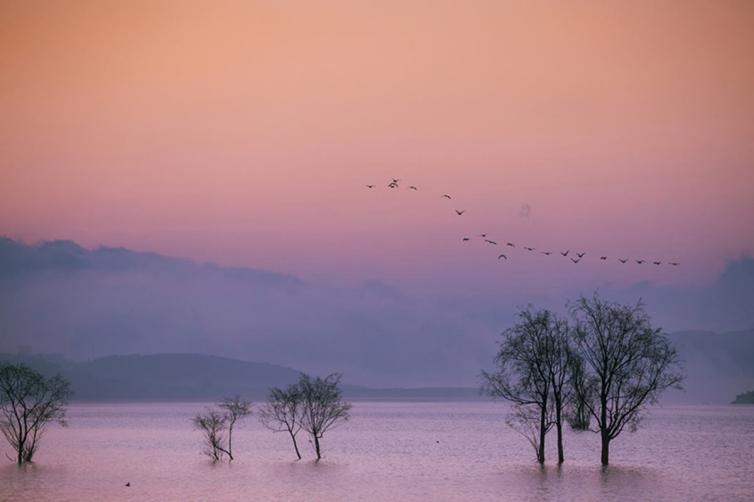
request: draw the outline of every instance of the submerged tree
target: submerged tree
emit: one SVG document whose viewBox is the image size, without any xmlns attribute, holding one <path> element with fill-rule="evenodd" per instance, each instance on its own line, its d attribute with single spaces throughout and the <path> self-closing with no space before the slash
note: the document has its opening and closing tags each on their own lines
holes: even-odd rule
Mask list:
<svg viewBox="0 0 754 502">
<path fill-rule="evenodd" d="M 260 420 L 263 425 L 274 432 L 281 432 L 286 431 L 290 435 L 295 452 L 299 460 L 302 458 L 299 450 L 297 444 L 296 436 L 301 429 L 301 417 L 303 409 L 302 402 L 302 395 L 297 385 L 290 385 L 287 389 L 271 388 L 269 394 L 268 401 L 259 412 Z"/>
<path fill-rule="evenodd" d="M 506 424 L 521 435 L 527 440 L 534 450 L 537 459 L 539 461 L 541 440 L 541 432 L 539 427 L 540 421 L 540 410 L 538 406 L 532 405 L 525 405 L 515 404 L 506 417 Z M 552 407 L 549 407 L 547 413 L 545 434 L 549 431 L 555 422 L 552 412 Z"/>
<path fill-rule="evenodd" d="M 515 420 L 519 423 L 523 420 L 537 420 L 537 462 L 545 463 L 545 437 L 552 424 L 549 419 L 552 382 L 550 371 L 547 364 L 549 347 L 550 313 L 546 311 L 536 312 L 526 309 L 518 314 L 519 322 L 504 332 L 500 347 L 495 359 L 497 370 L 492 373 L 482 372 L 484 383 L 483 390 L 492 397 L 510 401 L 526 413 L 515 412 Z M 535 408 L 538 413 L 531 413 L 531 407 Z"/>
<path fill-rule="evenodd" d="M 563 423 L 565 419 L 565 407 L 571 393 L 569 382 L 570 365 L 573 358 L 571 343 L 571 331 L 566 321 L 545 310 L 539 313 L 539 321 L 545 330 L 545 367 L 550 379 L 550 383 L 552 398 L 552 405 L 557 437 L 558 463 L 562 464 L 564 460 L 563 429 Z"/>
<path fill-rule="evenodd" d="M 570 392 L 566 407 L 566 419 L 573 430 L 578 431 L 588 431 L 590 426 L 591 416 L 587 403 L 594 403 L 594 395 L 593 388 L 587 384 L 587 376 L 585 371 L 583 359 L 577 354 L 573 354 L 569 361 L 569 386 L 572 392 Z M 578 388 L 580 392 L 573 390 Z"/>
<path fill-rule="evenodd" d="M 588 373 L 583 382 L 577 384 L 574 389 L 596 422 L 601 438 L 601 463 L 608 466 L 610 442 L 627 427 L 635 431 L 643 416 L 644 407 L 648 404 L 655 403 L 660 393 L 671 386 L 679 388 L 683 378 L 677 353 L 659 329 L 653 327 L 641 303 L 629 306 L 608 302 L 595 295 L 592 299 L 582 298 L 575 303 L 572 310 L 576 321 L 575 338 L 578 350 Z"/>
<path fill-rule="evenodd" d="M 226 419 L 228 431 L 227 452 L 230 460 L 233 461 L 232 446 L 232 437 L 233 429 L 237 421 L 251 415 L 251 401 L 241 399 L 240 396 L 237 395 L 231 398 L 225 398 L 217 405 L 220 409 L 224 410 L 224 414 Z"/>
<path fill-rule="evenodd" d="M 321 460 L 321 447 L 320 442 L 325 432 L 339 423 L 348 419 L 351 404 L 343 400 L 339 386 L 341 375 L 335 373 L 323 378 L 319 377 L 312 378 L 305 374 L 302 374 L 297 385 L 301 401 L 301 427 L 310 434 L 313 441 L 317 460 Z"/>
<path fill-rule="evenodd" d="M 205 447 L 203 453 L 215 462 L 221 460 L 226 454 L 231 462 L 234 458 L 232 452 L 232 433 L 236 422 L 251 414 L 251 402 L 237 396 L 223 399 L 217 406 L 219 410 L 207 409 L 205 413 L 197 415 L 191 420 L 196 429 L 201 431 L 204 435 Z M 227 442 L 225 435 L 227 430 Z"/>
<path fill-rule="evenodd" d="M 40 441 L 48 425 L 56 422 L 62 426 L 66 426 L 65 415 L 67 402 L 72 394 L 69 383 L 59 375 L 48 378 L 24 365 L 0 365 L 0 430 L 8 442 L 16 452 L 16 462 L 20 465 L 26 462 L 32 462 Z"/>
<path fill-rule="evenodd" d="M 205 442 L 205 448 L 202 452 L 215 462 L 221 460 L 225 454 L 230 455 L 224 444 L 225 440 L 223 435 L 227 422 L 227 417 L 223 414 L 215 410 L 208 410 L 203 414 L 197 414 L 192 420 L 195 427 L 203 433 Z"/>
</svg>

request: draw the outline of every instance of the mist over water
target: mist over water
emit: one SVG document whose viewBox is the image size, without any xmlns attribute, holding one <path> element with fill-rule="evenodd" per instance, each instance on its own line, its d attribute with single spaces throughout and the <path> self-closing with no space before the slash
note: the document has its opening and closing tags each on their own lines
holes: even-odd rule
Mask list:
<svg viewBox="0 0 754 502">
<path fill-rule="evenodd" d="M 754 407 L 712 406 L 653 408 L 643 428 L 635 433 L 625 432 L 611 444 L 612 464 L 605 470 L 599 464 L 598 434 L 566 432 L 566 463 L 558 469 L 553 434 L 548 436 L 548 465 L 541 470 L 527 441 L 504 424 L 505 405 L 494 403 L 415 403 L 357 402 L 351 420 L 324 436 L 324 461 L 315 464 L 311 447 L 302 436 L 303 461 L 296 462 L 288 436 L 265 430 L 253 416 L 234 433 L 235 462 L 213 464 L 200 455 L 201 435 L 190 428 L 189 417 L 204 408 L 202 404 L 163 404 L 73 405 L 70 410 L 70 429 L 53 428 L 45 438 L 36 463 L 20 469 L 12 464 L 0 466 L 0 499 L 12 501 L 137 500 L 298 500 L 321 501 L 389 500 L 414 501 L 499 500 L 672 500 L 750 500 L 754 466 L 750 459 L 754 446 Z"/>
</svg>

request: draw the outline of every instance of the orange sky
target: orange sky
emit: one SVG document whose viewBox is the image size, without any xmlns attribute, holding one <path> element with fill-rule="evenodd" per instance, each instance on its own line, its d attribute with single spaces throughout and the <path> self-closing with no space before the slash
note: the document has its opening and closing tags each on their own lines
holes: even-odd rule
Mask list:
<svg viewBox="0 0 754 502">
<path fill-rule="evenodd" d="M 0 5 L 0 233 L 27 241 L 67 237 L 86 245 L 118 245 L 234 265 L 248 265 L 339 281 L 370 279 L 469 286 L 533 279 L 556 285 L 579 281 L 654 280 L 665 282 L 700 280 L 717 272 L 726 259 L 754 249 L 754 3 L 749 1 L 545 2 L 519 1 L 471 2 L 203 2 L 7 1 Z M 540 248 L 581 248 L 591 253 L 680 260 L 686 266 L 673 271 L 588 263 L 580 267 L 523 255 L 503 269 L 487 249 L 461 247 L 459 236 L 483 231 Z M 382 188 L 391 175 L 420 186 L 420 192 L 391 192 Z M 450 205 L 437 197 L 445 191 L 457 196 Z M 528 218 L 518 216 L 522 203 L 532 207 Z M 456 205 L 469 211 L 460 219 L 451 213 Z M 380 183 L 379 192 L 362 188 L 368 182 Z"/>
</svg>

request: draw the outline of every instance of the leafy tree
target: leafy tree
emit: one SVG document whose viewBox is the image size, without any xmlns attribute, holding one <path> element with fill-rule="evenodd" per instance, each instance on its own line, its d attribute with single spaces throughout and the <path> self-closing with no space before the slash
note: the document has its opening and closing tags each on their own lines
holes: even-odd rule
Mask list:
<svg viewBox="0 0 754 502">
<path fill-rule="evenodd" d="M 0 431 L 16 452 L 16 461 L 18 465 L 32 461 L 47 427 L 51 423 L 57 423 L 63 426 L 67 425 L 65 418 L 66 406 L 72 394 L 69 382 L 59 375 L 47 378 L 27 366 L 22 365 L 0 365 Z"/>
</svg>

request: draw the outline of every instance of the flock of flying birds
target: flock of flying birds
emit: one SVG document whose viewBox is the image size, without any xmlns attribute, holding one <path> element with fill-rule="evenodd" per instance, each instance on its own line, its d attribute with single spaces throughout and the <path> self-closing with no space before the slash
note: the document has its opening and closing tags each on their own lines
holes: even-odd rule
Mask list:
<svg viewBox="0 0 754 502">
<path fill-rule="evenodd" d="M 530 246 L 521 246 L 527 253 L 537 253 L 546 256 L 557 256 L 558 254 L 576 264 L 580 263 L 587 253 L 574 251 L 570 249 L 555 252 L 548 250 L 539 250 Z M 626 264 L 630 262 L 640 265 L 647 263 L 657 266 L 667 265 L 675 267 L 681 264 L 675 261 L 664 262 L 659 260 L 650 261 L 643 259 L 634 259 L 627 257 L 618 257 L 616 260 L 622 264 Z M 482 233 L 477 236 L 482 239 L 484 243 L 493 246 L 502 246 L 508 248 L 517 248 L 516 244 L 512 242 L 499 243 L 493 239 L 489 238 L 487 233 Z M 386 185 L 388 189 L 399 189 L 401 180 L 397 178 L 391 178 L 390 182 Z M 456 208 L 454 211 L 457 216 L 463 216 L 466 210 Z M 506 253 L 500 253 L 497 260 L 508 260 L 509 258 Z M 471 241 L 473 237 L 467 236 L 462 236 L 461 241 L 465 243 Z M 610 257 L 603 255 L 599 255 L 599 261 L 607 261 Z M 453 200 L 451 195 L 444 193 L 441 198 Z M 408 189 L 414 191 L 418 191 L 418 187 L 414 185 L 409 185 Z M 378 185 L 372 184 L 366 184 L 366 188 L 373 189 Z"/>
</svg>

